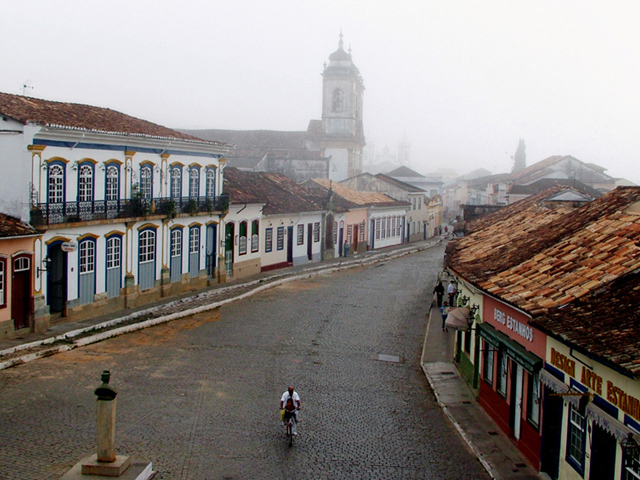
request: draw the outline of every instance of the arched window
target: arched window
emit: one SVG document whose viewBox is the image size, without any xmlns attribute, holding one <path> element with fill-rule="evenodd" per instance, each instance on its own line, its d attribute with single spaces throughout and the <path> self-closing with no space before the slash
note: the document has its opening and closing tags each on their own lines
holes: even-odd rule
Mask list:
<svg viewBox="0 0 640 480">
<path fill-rule="evenodd" d="M 151 165 L 143 165 L 140 169 L 140 193 L 142 197 L 147 199 L 151 199 L 153 194 L 153 171 Z"/>
<path fill-rule="evenodd" d="M 30 258 L 26 257 L 19 257 L 14 260 L 14 272 L 26 271 L 30 269 Z"/>
<path fill-rule="evenodd" d="M 89 202 L 93 200 L 93 166 L 89 164 L 85 164 L 80 166 L 78 173 L 78 202 Z"/>
<path fill-rule="evenodd" d="M 214 168 L 209 168 L 206 173 L 206 196 L 209 198 L 215 197 L 216 193 L 215 183 L 216 179 L 216 172 Z"/>
<path fill-rule="evenodd" d="M 48 174 L 48 203 L 60 203 L 64 202 L 64 166 L 59 164 L 49 165 Z"/>
<path fill-rule="evenodd" d="M 155 284 L 155 263 L 156 241 L 156 231 L 150 228 L 140 231 L 139 236 L 138 261 L 139 280 L 138 281 L 140 289 L 143 290 L 153 288 Z"/>
<path fill-rule="evenodd" d="M 199 249 L 200 243 L 199 244 L 200 234 L 200 227 L 190 227 L 189 244 L 189 254 L 195 254 L 199 253 Z"/>
<path fill-rule="evenodd" d="M 105 194 L 106 200 L 119 200 L 119 170 L 118 166 L 114 165 L 109 165 L 106 169 L 106 179 Z"/>
<path fill-rule="evenodd" d="M 170 198 L 181 198 L 182 176 L 182 168 L 178 167 L 171 168 L 170 183 Z"/>
<path fill-rule="evenodd" d="M 117 236 L 112 236 L 107 239 L 107 269 L 120 268 L 121 264 L 121 237 Z"/>
<path fill-rule="evenodd" d="M 91 239 L 88 239 L 81 242 L 79 246 L 79 274 L 93 273 L 95 270 L 95 240 Z"/>
<path fill-rule="evenodd" d="M 145 230 L 140 233 L 139 242 L 139 262 L 144 263 L 151 262 L 155 260 L 155 230 Z"/>
<path fill-rule="evenodd" d="M 252 223 L 251 249 L 251 252 L 257 252 L 259 249 L 259 221 L 257 220 L 253 220 Z"/>
<path fill-rule="evenodd" d="M 199 168 L 193 166 L 189 171 L 189 195 L 191 198 L 195 198 L 199 196 Z"/>
<path fill-rule="evenodd" d="M 240 255 L 248 253 L 247 252 L 247 223 L 248 222 L 244 221 L 239 224 L 239 253 Z"/>
<path fill-rule="evenodd" d="M 179 257 L 181 256 L 182 242 L 182 231 L 180 228 L 176 228 L 171 231 L 171 250 L 170 254 L 172 258 Z"/>
</svg>

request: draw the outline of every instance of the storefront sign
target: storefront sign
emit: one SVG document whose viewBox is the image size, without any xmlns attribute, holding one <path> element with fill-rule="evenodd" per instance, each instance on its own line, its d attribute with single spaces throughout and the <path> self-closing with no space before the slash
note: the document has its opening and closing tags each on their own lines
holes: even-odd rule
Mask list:
<svg viewBox="0 0 640 480">
<path fill-rule="evenodd" d="M 75 252 L 77 248 L 77 244 L 73 242 L 65 242 L 61 244 L 61 250 L 64 252 Z"/>
<path fill-rule="evenodd" d="M 607 391 L 606 397 L 609 402 L 622 410 L 622 411 L 631 416 L 635 419 L 640 421 L 640 401 L 636 398 L 628 394 L 621 389 L 615 386 L 611 381 L 606 381 Z"/>
<path fill-rule="evenodd" d="M 557 351 L 553 348 L 551 348 L 551 354 L 550 363 L 562 371 L 575 378 L 575 361 L 569 358 L 563 354 Z"/>
<path fill-rule="evenodd" d="M 640 400 L 621 388 L 615 385 L 613 381 L 609 380 L 604 381 L 602 376 L 599 375 L 585 365 L 581 365 L 579 382 L 587 387 L 597 395 L 603 396 L 603 386 L 606 386 L 604 398 L 612 405 L 618 408 L 628 415 L 639 421 L 640 421 Z M 550 350 L 550 356 L 549 363 L 560 370 L 577 380 L 576 371 L 576 361 L 564 354 L 556 350 L 552 347 Z"/>
<path fill-rule="evenodd" d="M 521 337 L 529 341 L 529 342 L 533 342 L 533 328 L 517 320 L 511 316 L 502 311 L 497 308 L 494 308 L 494 320 L 499 323 L 505 326 L 510 330 L 514 332 Z"/>
</svg>

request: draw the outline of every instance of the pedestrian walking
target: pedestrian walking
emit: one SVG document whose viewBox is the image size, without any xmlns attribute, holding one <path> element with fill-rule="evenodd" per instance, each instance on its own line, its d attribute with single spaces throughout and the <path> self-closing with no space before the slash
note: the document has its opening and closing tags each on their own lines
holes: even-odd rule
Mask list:
<svg viewBox="0 0 640 480">
<path fill-rule="evenodd" d="M 443 286 L 441 281 L 438 283 L 434 289 L 433 293 L 436 294 L 437 304 L 438 308 L 442 308 L 442 303 L 445 290 Z"/>
<path fill-rule="evenodd" d="M 455 296 L 457 292 L 457 290 L 454 282 L 450 282 L 447 289 L 448 298 L 448 302 L 450 306 L 454 305 Z"/>
<path fill-rule="evenodd" d="M 448 331 L 445 323 L 448 315 L 449 310 L 448 303 L 445 301 L 443 306 L 441 307 L 442 325 L 442 329 L 444 332 Z"/>
</svg>

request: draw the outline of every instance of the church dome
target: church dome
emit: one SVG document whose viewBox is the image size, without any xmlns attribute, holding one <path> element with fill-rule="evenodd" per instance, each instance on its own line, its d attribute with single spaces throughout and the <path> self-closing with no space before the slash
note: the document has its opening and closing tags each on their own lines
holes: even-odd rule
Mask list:
<svg viewBox="0 0 640 480">
<path fill-rule="evenodd" d="M 351 54 L 344 51 L 343 46 L 343 41 L 342 37 L 344 36 L 340 33 L 339 48 L 329 56 L 329 61 L 352 61 Z"/>
</svg>

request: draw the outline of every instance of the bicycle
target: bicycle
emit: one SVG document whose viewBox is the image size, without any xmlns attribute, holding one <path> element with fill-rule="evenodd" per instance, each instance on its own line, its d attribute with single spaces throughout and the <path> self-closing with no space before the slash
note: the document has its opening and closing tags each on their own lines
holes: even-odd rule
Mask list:
<svg viewBox="0 0 640 480">
<path fill-rule="evenodd" d="M 285 430 L 286 436 L 289 443 L 290 448 L 293 444 L 293 437 L 298 434 L 295 431 L 295 422 L 296 424 L 295 418 L 293 412 L 285 412 L 284 416 Z"/>
</svg>

